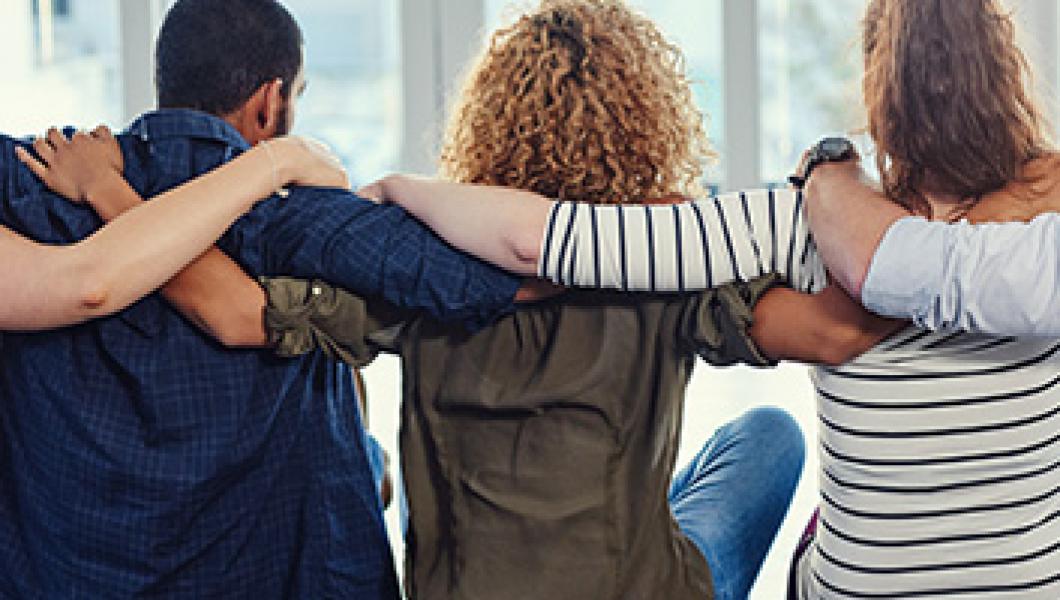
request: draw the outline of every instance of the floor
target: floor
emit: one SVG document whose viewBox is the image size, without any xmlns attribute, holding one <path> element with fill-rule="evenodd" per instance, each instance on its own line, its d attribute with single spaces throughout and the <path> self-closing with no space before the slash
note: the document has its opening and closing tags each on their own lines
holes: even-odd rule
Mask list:
<svg viewBox="0 0 1060 600">
<path fill-rule="evenodd" d="M 776 600 L 784 597 L 788 562 L 798 537 L 815 504 L 817 456 L 814 443 L 816 428 L 815 407 L 807 367 L 786 365 L 770 370 L 758 370 L 741 367 L 722 369 L 711 368 L 701 364 L 692 379 L 688 392 L 679 465 L 685 464 L 707 440 L 715 428 L 754 406 L 771 405 L 783 407 L 795 416 L 807 437 L 808 451 L 806 467 L 789 515 L 764 566 L 758 581 L 750 596 L 750 600 Z M 382 357 L 365 372 L 369 393 L 369 417 L 372 430 L 391 454 L 396 456 L 400 378 L 398 362 L 394 357 Z M 391 509 L 386 516 L 392 542 L 399 541 L 397 510 Z M 403 549 L 395 542 L 395 554 L 400 564 Z"/>
</svg>

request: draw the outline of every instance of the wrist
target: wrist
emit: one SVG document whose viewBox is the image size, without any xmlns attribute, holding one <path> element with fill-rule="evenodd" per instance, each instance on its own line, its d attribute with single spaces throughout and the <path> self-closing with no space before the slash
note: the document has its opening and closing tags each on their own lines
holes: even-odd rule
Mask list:
<svg viewBox="0 0 1060 600">
<path fill-rule="evenodd" d="M 399 203 L 403 195 L 402 191 L 406 186 L 408 182 L 408 178 L 401 174 L 389 174 L 380 181 L 380 185 L 384 193 L 384 197 L 390 202 Z"/>
<path fill-rule="evenodd" d="M 298 139 L 289 136 L 263 142 L 256 148 L 260 150 L 270 170 L 269 185 L 285 186 L 291 183 L 297 179 L 299 174 L 304 168 L 307 155 L 304 147 Z"/>
<path fill-rule="evenodd" d="M 807 197 L 811 199 L 828 195 L 829 191 L 836 186 L 845 183 L 853 183 L 861 180 L 857 162 L 852 161 L 822 163 L 814 169 L 805 183 L 804 189 Z"/>
<path fill-rule="evenodd" d="M 139 194 L 133 190 L 122 176 L 115 171 L 98 179 L 86 187 L 84 199 L 97 213 L 102 220 L 108 222 L 116 218 L 123 213 L 139 205 L 143 201 Z"/>
</svg>

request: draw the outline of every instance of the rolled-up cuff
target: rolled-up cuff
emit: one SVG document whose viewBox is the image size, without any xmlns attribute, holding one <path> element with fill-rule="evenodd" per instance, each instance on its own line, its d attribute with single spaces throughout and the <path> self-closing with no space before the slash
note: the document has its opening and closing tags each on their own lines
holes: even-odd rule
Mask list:
<svg viewBox="0 0 1060 600">
<path fill-rule="evenodd" d="M 945 279 L 945 260 L 948 250 L 947 227 L 952 227 L 946 223 L 931 222 L 919 217 L 906 217 L 896 222 L 886 233 L 872 260 L 862 291 L 861 298 L 863 305 L 871 311 L 884 316 L 906 319 L 922 320 L 931 309 L 933 301 Z"/>
<path fill-rule="evenodd" d="M 361 298 L 323 282 L 288 278 L 263 278 L 261 282 L 266 292 L 267 298 L 264 321 L 269 340 L 277 354 L 284 357 L 300 356 L 319 349 L 327 355 L 356 367 L 366 366 L 378 353 L 365 337 L 369 319 L 365 301 Z"/>
<path fill-rule="evenodd" d="M 754 322 L 754 308 L 763 295 L 773 288 L 784 283 L 779 275 L 768 275 L 748 282 L 729 284 L 707 293 L 710 300 L 700 306 L 699 331 L 694 340 L 699 356 L 708 363 L 717 366 L 740 364 L 758 367 L 773 367 L 778 363 L 764 354 L 754 341 L 750 330 Z M 712 323 L 714 327 L 707 327 L 706 323 Z"/>
</svg>

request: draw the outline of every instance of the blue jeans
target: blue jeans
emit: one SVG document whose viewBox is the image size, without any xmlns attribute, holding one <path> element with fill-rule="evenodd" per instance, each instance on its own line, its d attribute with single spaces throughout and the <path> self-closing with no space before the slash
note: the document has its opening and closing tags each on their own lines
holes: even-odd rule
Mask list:
<svg viewBox="0 0 1060 600">
<path fill-rule="evenodd" d="M 747 597 L 787 511 L 801 474 L 805 456 L 805 445 L 801 430 L 789 414 L 777 408 L 756 408 L 720 428 L 689 465 L 674 478 L 669 494 L 671 509 L 681 529 L 701 551 L 710 567 L 718 600 L 741 600 Z"/>
</svg>

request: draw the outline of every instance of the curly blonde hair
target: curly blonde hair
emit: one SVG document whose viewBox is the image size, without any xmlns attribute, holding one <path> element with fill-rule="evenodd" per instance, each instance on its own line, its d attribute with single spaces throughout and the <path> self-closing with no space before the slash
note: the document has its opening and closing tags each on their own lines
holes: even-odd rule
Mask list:
<svg viewBox="0 0 1060 600">
<path fill-rule="evenodd" d="M 512 187 L 533 191 L 552 198 L 600 203 L 636 202 L 673 194 L 695 196 L 701 193 L 700 181 L 705 162 L 715 156 L 706 138 L 703 116 L 695 105 L 681 50 L 666 40 L 651 20 L 629 9 L 622 0 L 542 0 L 539 6 L 493 34 L 486 51 L 474 65 L 455 106 L 441 152 L 441 175 L 456 181 Z"/>
</svg>

